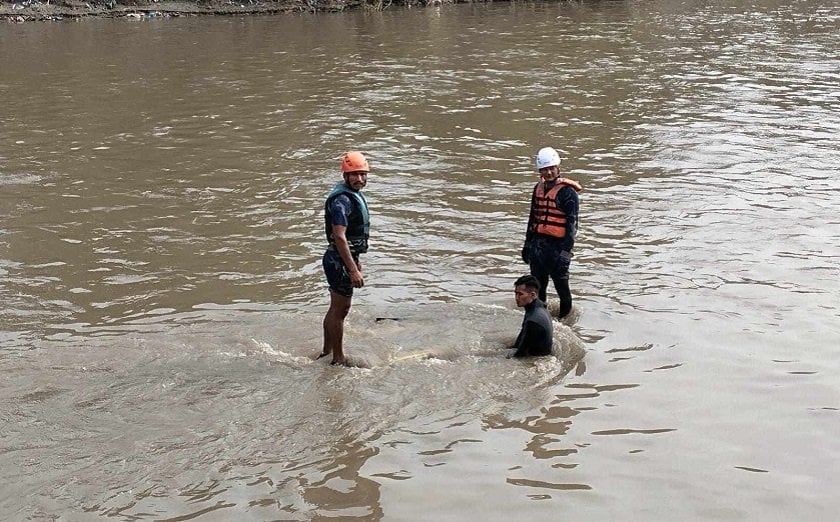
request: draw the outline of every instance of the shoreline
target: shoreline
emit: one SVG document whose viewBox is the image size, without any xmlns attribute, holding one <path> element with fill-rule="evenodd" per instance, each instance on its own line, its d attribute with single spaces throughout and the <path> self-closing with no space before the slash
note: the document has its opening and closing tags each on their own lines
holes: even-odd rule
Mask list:
<svg viewBox="0 0 840 522">
<path fill-rule="evenodd" d="M 358 8 L 381 10 L 391 6 L 419 6 L 438 5 L 442 3 L 458 3 L 459 0 L 344 0 L 214 0 L 196 2 L 172 0 L 148 1 L 141 3 L 124 4 L 111 0 L 86 1 L 82 0 L 60 0 L 56 2 L 49 0 L 25 0 L 18 2 L 9 2 L 0 0 L 0 22 L 19 23 L 30 21 L 56 21 L 73 20 L 78 21 L 85 18 L 126 18 L 139 20 L 157 18 L 188 16 L 218 16 L 279 14 L 297 12 L 334 12 Z"/>
</svg>

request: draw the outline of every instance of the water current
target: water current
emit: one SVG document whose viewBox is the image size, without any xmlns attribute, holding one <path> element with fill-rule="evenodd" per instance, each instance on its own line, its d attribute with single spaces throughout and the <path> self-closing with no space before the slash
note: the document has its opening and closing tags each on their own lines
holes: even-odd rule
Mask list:
<svg viewBox="0 0 840 522">
<path fill-rule="evenodd" d="M 746 520 L 834 520 L 840 508 L 840 376 L 840 6 L 838 0 L 674 1 L 660 0 L 490 4 L 281 16 L 109 19 L 0 25 L 0 519 L 5 520 Z M 555 327 L 557 355 L 535 360 L 508 360 L 503 355 L 523 316 L 513 303 L 512 282 L 527 269 L 519 258 L 535 174 L 532 155 L 546 144 L 561 150 L 563 175 L 581 182 L 581 224 L 570 275 L 576 309 Z M 370 160 L 371 252 L 362 258 L 368 284 L 355 293 L 345 345 L 355 368 L 336 368 L 316 360 L 328 298 L 321 267 L 324 195 L 338 178 L 338 159 L 346 149 L 364 150 Z"/>
</svg>

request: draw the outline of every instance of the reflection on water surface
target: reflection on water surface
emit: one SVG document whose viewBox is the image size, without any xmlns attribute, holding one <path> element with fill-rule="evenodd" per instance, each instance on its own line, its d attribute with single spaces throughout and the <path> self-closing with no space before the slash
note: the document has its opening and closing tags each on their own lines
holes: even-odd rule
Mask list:
<svg viewBox="0 0 840 522">
<path fill-rule="evenodd" d="M 580 517 L 727 520 L 762 518 L 828 519 L 836 510 L 837 414 L 837 368 L 840 223 L 837 218 L 840 111 L 837 94 L 839 4 L 806 1 L 752 3 L 605 2 L 472 5 L 334 14 L 9 25 L 0 34 L 0 87 L 6 92 L 0 141 L 0 417 L 2 424 L 0 519 L 267 520 L 462 518 Z M 558 357 L 511 362 L 502 356 L 521 319 L 512 297 L 534 173 L 530 157 L 545 144 L 564 152 L 563 173 L 583 183 L 581 229 L 572 269 L 575 316 L 557 325 Z M 348 148 L 365 150 L 374 166 L 367 189 L 373 217 L 373 246 L 364 260 L 369 283 L 356 297 L 347 332 L 348 351 L 360 367 L 339 370 L 314 361 L 327 302 L 321 270 L 323 196 L 337 178 L 337 159 Z"/>
</svg>

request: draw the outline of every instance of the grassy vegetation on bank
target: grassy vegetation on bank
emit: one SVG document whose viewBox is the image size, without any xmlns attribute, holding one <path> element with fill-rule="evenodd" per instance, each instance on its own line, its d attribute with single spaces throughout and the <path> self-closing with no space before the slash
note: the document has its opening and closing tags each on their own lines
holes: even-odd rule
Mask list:
<svg viewBox="0 0 840 522">
<path fill-rule="evenodd" d="M 0 0 L 0 18 L 12 22 L 20 22 L 34 20 L 60 20 L 96 16 L 127 17 L 137 19 L 152 17 L 204 15 L 268 14 L 272 13 L 297 12 L 339 11 L 350 8 L 384 9 L 392 5 L 424 6 L 445 3 L 457 3 L 465 0 L 189 0 L 185 1 L 169 0 L 22 0 L 14 1 Z"/>
</svg>

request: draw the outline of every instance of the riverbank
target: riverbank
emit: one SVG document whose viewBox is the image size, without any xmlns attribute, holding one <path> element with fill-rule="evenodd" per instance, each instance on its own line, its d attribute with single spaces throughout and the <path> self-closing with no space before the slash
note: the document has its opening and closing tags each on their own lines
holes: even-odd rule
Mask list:
<svg viewBox="0 0 840 522">
<path fill-rule="evenodd" d="M 339 11 L 351 8 L 383 9 L 393 5 L 418 5 L 422 6 L 441 3 L 441 0 L 277 0 L 273 1 L 251 0 L 216 0 L 192 2 L 186 1 L 169 1 L 119 2 L 112 0 L 99 1 L 67 0 L 52 1 L 26 0 L 19 2 L 0 1 L 0 18 L 9 22 L 78 20 L 87 17 L 123 17 L 140 20 L 150 18 L 182 16 L 269 14 L 306 11 L 313 12 Z M 454 3 L 452 0 L 444 3 Z"/>
</svg>

